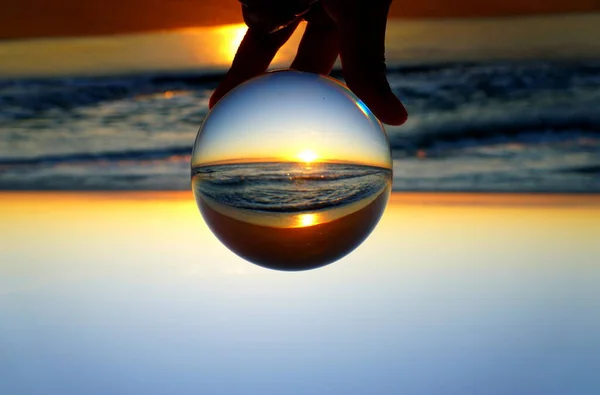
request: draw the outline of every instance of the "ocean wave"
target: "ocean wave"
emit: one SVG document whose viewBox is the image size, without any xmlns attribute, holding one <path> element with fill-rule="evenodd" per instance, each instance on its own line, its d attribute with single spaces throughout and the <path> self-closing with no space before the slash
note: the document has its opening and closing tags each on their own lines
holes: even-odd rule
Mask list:
<svg viewBox="0 0 600 395">
<path fill-rule="evenodd" d="M 205 180 L 213 185 L 225 185 L 229 186 L 246 185 L 253 183 L 279 182 L 310 183 L 326 183 L 332 181 L 347 181 L 358 178 L 381 174 L 391 170 L 372 166 L 334 163 L 316 163 L 308 166 L 304 163 L 287 162 L 283 163 L 276 162 L 229 164 L 201 166 L 192 168 L 192 177 L 196 176 L 200 179 Z"/>
<path fill-rule="evenodd" d="M 498 97 L 518 97 L 539 90 L 568 90 L 580 87 L 600 87 L 600 61 L 583 62 L 532 62 L 462 63 L 435 64 L 389 68 L 388 75 L 392 87 L 399 96 L 410 102 L 413 111 L 423 107 L 430 109 L 454 109 L 466 102 L 478 98 L 488 100 Z M 56 78 L 39 78 L 0 80 L 0 119 L 24 119 L 52 109 L 67 110 L 97 104 L 101 102 L 119 100 L 169 91 L 202 91 L 214 89 L 223 75 L 199 71 L 183 73 L 152 73 L 106 77 Z M 331 74 L 335 77 L 344 81 L 338 69 Z"/>
<path fill-rule="evenodd" d="M 571 62 L 500 62 L 433 64 L 388 69 L 388 76 L 393 90 L 404 102 L 409 112 L 409 121 L 400 127 L 386 127 L 395 163 L 395 188 L 405 190 L 559 190 L 600 191 L 597 168 L 600 164 L 600 60 Z M 189 184 L 189 158 L 196 133 L 208 111 L 208 99 L 221 75 L 199 73 L 167 73 L 106 77 L 0 80 L 0 188 L 67 188 L 71 185 L 86 188 L 187 188 Z M 168 177 L 176 177 L 177 182 L 165 181 Z"/>
<path fill-rule="evenodd" d="M 515 113 L 511 118 L 489 111 L 482 110 L 480 117 L 464 114 L 472 110 L 458 111 L 454 113 L 438 113 L 433 117 L 425 115 L 413 115 L 409 124 L 402 128 L 389 128 L 388 133 L 391 146 L 396 156 L 405 154 L 412 155 L 417 151 L 426 150 L 439 153 L 476 145 L 485 146 L 494 144 L 517 143 L 533 145 L 561 141 L 590 141 L 600 142 L 600 112 L 596 115 L 589 109 L 583 107 L 570 110 L 556 111 L 548 109 L 544 112 L 527 112 Z"/>
<path fill-rule="evenodd" d="M 130 76 L 106 77 L 59 78 L 33 79 L 0 80 L 0 125 L 4 122 L 34 118 L 46 112 L 55 110 L 62 111 L 67 111 L 82 107 L 98 105 L 100 103 L 128 99 L 172 91 L 199 91 L 204 92 L 215 88 L 218 80 L 223 76 L 219 75 L 197 73 L 199 74 L 151 74 Z"/>
<path fill-rule="evenodd" d="M 359 201 L 380 192 L 391 181 L 392 171 L 385 169 L 359 165 L 335 164 L 325 163 L 307 171 L 312 174 L 300 180 L 288 175 L 299 167 L 293 163 L 249 163 L 243 164 L 209 166 L 210 172 L 200 167 L 201 172 L 194 172 L 192 182 L 197 192 L 219 203 L 241 209 L 269 212 L 297 212 L 319 210 L 346 205 Z M 297 170 L 298 176 L 303 170 Z"/>
<path fill-rule="evenodd" d="M 401 151 L 409 153 L 441 146 L 445 148 L 477 144 L 485 145 L 510 140 L 518 140 L 522 142 L 541 143 L 553 138 L 563 139 L 569 136 L 574 139 L 591 136 L 595 138 L 600 134 L 600 112 L 597 107 L 600 102 L 600 61 L 591 61 L 587 63 L 507 63 L 456 65 L 432 69 L 416 69 L 411 72 L 391 74 L 390 78 L 393 89 L 404 101 L 409 110 L 409 121 L 401 127 L 387 127 L 392 147 L 398 155 Z"/>
<path fill-rule="evenodd" d="M 188 161 L 191 154 L 191 147 L 171 147 L 162 149 L 130 150 L 102 152 L 94 152 L 72 153 L 60 155 L 50 155 L 21 158 L 0 158 L 0 167 L 19 166 L 50 166 L 59 164 L 80 163 L 107 162 L 132 161 L 163 160 L 175 157 L 182 157 Z"/>
</svg>

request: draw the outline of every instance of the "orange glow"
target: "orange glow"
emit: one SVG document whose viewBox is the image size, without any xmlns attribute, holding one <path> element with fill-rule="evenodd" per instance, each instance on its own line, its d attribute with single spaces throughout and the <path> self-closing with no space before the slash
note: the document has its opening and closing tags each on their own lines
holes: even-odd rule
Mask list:
<svg viewBox="0 0 600 395">
<path fill-rule="evenodd" d="M 174 95 L 175 94 L 171 91 L 167 91 L 164 93 L 164 97 L 167 99 L 171 99 Z"/>
<path fill-rule="evenodd" d="M 244 24 L 235 24 L 233 25 L 227 25 L 214 28 L 215 30 L 215 41 L 218 46 L 219 59 L 228 63 L 232 61 L 237 51 L 237 50 L 245 35 L 248 27 Z"/>
<path fill-rule="evenodd" d="M 318 224 L 318 215 L 314 213 L 309 213 L 311 214 L 302 214 L 297 217 L 297 227 L 307 227 L 312 226 Z"/>
<path fill-rule="evenodd" d="M 246 25 L 242 24 L 233 24 L 210 27 L 202 27 L 178 29 L 169 33 L 174 37 L 178 37 L 180 41 L 167 43 L 173 47 L 168 49 L 178 48 L 186 52 L 184 62 L 192 61 L 190 67 L 205 67 L 209 66 L 224 67 L 229 67 L 248 29 Z M 278 51 L 273 60 L 270 68 L 277 68 L 288 67 L 295 55 L 305 27 L 303 22 L 282 48 Z"/>
<path fill-rule="evenodd" d="M 92 33 L 97 29 L 108 29 L 109 35 L 49 38 L 25 40 L 5 40 L 0 42 L 0 73 L 3 77 L 116 74 L 162 70 L 183 70 L 212 68 L 220 70 L 228 67 L 245 30 L 245 24 L 185 28 L 174 30 L 152 30 L 147 33 L 119 34 L 113 33 L 133 31 L 128 28 L 118 29 L 103 23 L 96 25 L 90 24 L 88 18 L 83 18 L 85 31 Z M 509 27 L 505 18 L 483 19 L 443 19 L 389 20 L 387 28 L 386 56 L 394 63 L 417 63 L 503 59 L 515 59 L 547 57 L 565 59 L 597 57 L 597 46 L 591 45 L 597 40 L 600 14 L 559 14 L 514 18 L 510 19 Z M 47 15 L 57 12 L 59 2 L 39 2 L 52 11 L 29 13 L 27 19 L 13 18 L 14 28 L 18 28 L 24 38 L 38 35 L 42 28 L 46 35 L 54 34 L 42 25 L 31 22 L 39 15 L 47 21 L 57 22 Z M 275 56 L 272 68 L 287 68 L 295 56 L 305 27 L 304 21 Z M 100 11 L 113 10 L 102 2 L 80 2 L 82 7 L 97 7 L 93 12 L 85 11 L 85 15 L 103 20 Z M 214 21 L 215 15 L 212 11 L 207 15 L 195 13 L 189 26 L 202 26 L 203 17 Z M 69 12 L 58 12 L 70 22 L 61 27 L 73 32 L 77 29 L 69 15 L 76 11 L 69 7 Z M 123 18 L 129 23 L 140 23 L 137 19 L 125 14 L 112 16 Z M 166 29 L 165 15 L 159 14 L 156 19 L 162 27 Z M 214 12 L 236 2 L 222 1 Z M 172 1 L 171 4 L 193 3 L 195 7 L 205 2 Z M 11 19 L 6 15 L 11 12 L 4 6 L 0 18 Z M 402 9 L 413 13 L 414 3 Z M 413 48 L 431 48 L 431 51 L 414 51 Z M 4 29 L 7 33 L 10 26 L 0 24 L 0 30 Z M 578 0 L 593 4 L 594 0 Z M 456 38 L 449 42 L 446 37 Z M 568 38 L 563 34 L 569 30 Z M 221 57 L 226 53 L 227 59 Z"/>
<path fill-rule="evenodd" d="M 0 217 L 3 221 L 0 230 L 0 275 L 14 270 L 52 273 L 55 269 L 47 263 L 73 260 L 75 269 L 89 261 L 104 262 L 102 268 L 132 263 L 135 256 L 146 271 L 153 268 L 147 262 L 158 254 L 162 264 L 162 254 L 192 273 L 206 275 L 209 270 L 201 262 L 219 262 L 213 270 L 229 270 L 238 263 L 248 270 L 253 270 L 251 266 L 236 258 L 216 240 L 200 215 L 191 191 L 163 192 L 0 192 Z M 506 244 L 505 254 L 510 254 L 522 247 L 525 254 L 541 254 L 548 249 L 568 254 L 574 265 L 592 261 L 598 254 L 597 234 L 600 221 L 600 195 L 568 195 L 392 193 L 386 212 L 370 239 L 352 257 L 358 262 L 386 251 L 402 251 L 403 259 L 396 261 L 399 266 L 425 262 L 422 254 L 429 254 L 437 260 L 435 251 L 442 251 L 439 260 L 445 264 L 459 264 L 474 259 L 471 252 L 476 245 L 484 247 L 497 242 Z M 296 227 L 307 227 L 327 221 L 320 212 L 295 216 Z M 208 246 L 199 257 L 197 247 L 199 240 Z M 450 247 L 453 259 L 443 255 Z M 528 259 L 517 260 L 515 264 L 528 264 Z M 481 265 L 489 264 L 487 257 L 480 260 Z M 458 243 L 465 243 L 463 250 Z M 387 266 L 383 259 L 378 262 Z"/>
</svg>

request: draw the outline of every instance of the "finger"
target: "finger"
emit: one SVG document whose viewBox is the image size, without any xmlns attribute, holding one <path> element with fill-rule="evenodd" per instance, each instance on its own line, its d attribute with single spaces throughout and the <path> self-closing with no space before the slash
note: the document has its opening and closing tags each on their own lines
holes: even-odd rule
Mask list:
<svg viewBox="0 0 600 395">
<path fill-rule="evenodd" d="M 211 108 L 225 95 L 231 90 L 240 84 L 266 71 L 277 52 L 290 37 L 296 28 L 299 22 L 297 21 L 274 33 L 268 34 L 249 28 L 240 45 L 232 63 L 231 67 L 209 100 L 209 108 Z"/>
<path fill-rule="evenodd" d="M 408 119 L 406 110 L 398 98 L 393 93 L 386 78 L 385 51 L 385 33 L 390 1 L 372 1 L 355 0 L 351 2 L 354 6 L 344 7 L 339 7 L 340 1 L 335 0 L 330 3 L 335 6 L 334 12 L 340 35 L 340 55 L 344 78 L 349 88 L 371 109 L 381 122 L 392 125 L 401 125 Z"/>
<path fill-rule="evenodd" d="M 326 75 L 330 73 L 334 65 L 338 55 L 338 40 L 337 27 L 333 21 L 323 10 L 319 3 L 303 18 L 308 21 L 308 23 L 299 46 L 295 59 L 292 63 L 291 68 L 296 70 Z"/>
</svg>

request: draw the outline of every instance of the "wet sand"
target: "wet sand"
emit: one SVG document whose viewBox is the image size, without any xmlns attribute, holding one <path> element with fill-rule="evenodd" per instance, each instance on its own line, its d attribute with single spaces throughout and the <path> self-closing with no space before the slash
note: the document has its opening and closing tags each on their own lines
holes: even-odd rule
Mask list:
<svg viewBox="0 0 600 395">
<path fill-rule="evenodd" d="M 521 393 L 555 395 L 600 393 L 600 382 L 596 367 L 600 365 L 600 195 L 559 195 L 392 194 L 383 218 L 367 240 L 340 261 L 318 269 L 294 273 L 268 270 L 238 258 L 219 242 L 206 226 L 190 192 L 82 193 L 0 193 L 0 394 L 39 394 L 176 393 L 180 395 L 248 393 L 301 395 L 327 392 L 343 394 L 504 394 Z"/>
</svg>

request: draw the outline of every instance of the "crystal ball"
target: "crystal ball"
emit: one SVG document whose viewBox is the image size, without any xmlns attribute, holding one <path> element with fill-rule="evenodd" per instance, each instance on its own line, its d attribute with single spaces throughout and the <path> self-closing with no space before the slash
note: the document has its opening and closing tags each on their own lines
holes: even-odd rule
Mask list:
<svg viewBox="0 0 600 395">
<path fill-rule="evenodd" d="M 389 143 L 383 126 L 367 107 L 344 85 L 332 78 L 298 71 L 277 71 L 263 74 L 240 85 L 223 97 L 207 115 L 196 137 L 191 160 L 192 189 L 201 214 L 214 235 L 229 249 L 243 259 L 266 268 L 288 271 L 315 269 L 341 259 L 361 244 L 377 225 L 388 201 L 392 183 L 392 161 Z"/>
</svg>

